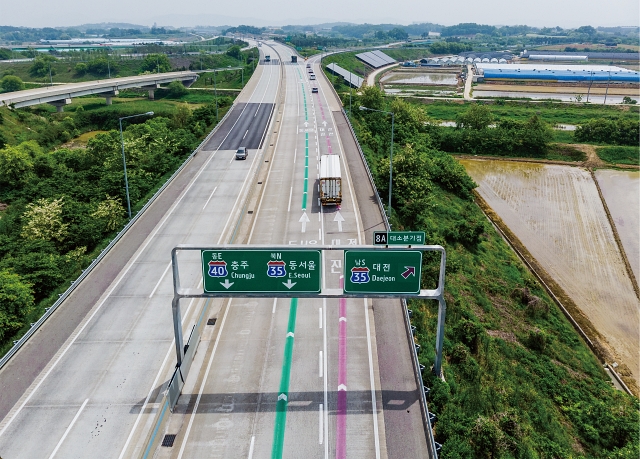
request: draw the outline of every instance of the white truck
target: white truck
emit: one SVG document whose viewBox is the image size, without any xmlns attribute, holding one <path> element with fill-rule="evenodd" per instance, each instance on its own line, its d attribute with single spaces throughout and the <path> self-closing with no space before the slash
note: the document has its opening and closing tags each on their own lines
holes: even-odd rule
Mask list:
<svg viewBox="0 0 640 459">
<path fill-rule="evenodd" d="M 340 161 L 339 155 L 322 155 L 320 158 L 320 168 L 319 189 L 320 201 L 323 206 L 328 205 L 340 205 L 342 200 L 341 174 Z"/>
</svg>

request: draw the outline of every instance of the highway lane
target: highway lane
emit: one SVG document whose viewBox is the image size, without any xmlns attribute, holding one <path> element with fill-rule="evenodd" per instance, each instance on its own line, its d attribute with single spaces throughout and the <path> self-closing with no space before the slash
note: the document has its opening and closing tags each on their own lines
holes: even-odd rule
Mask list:
<svg viewBox="0 0 640 459">
<path fill-rule="evenodd" d="M 199 351 L 201 370 L 198 374 L 193 366 L 178 406 L 164 433 L 178 435 L 173 448 L 159 448 L 155 457 L 252 457 L 366 457 L 387 457 L 384 441 L 384 419 L 378 408 L 382 403 L 378 380 L 370 302 L 363 300 L 305 300 L 234 299 L 215 312 L 220 327 L 203 338 Z M 237 239 L 248 243 L 304 245 L 331 244 L 359 244 L 363 242 L 363 233 L 346 163 L 343 156 L 344 195 L 342 207 L 323 209 L 319 206 L 317 189 L 318 161 L 321 154 L 342 154 L 342 148 L 324 92 L 312 95 L 306 69 L 301 65 L 284 65 L 286 94 L 283 108 L 279 109 L 280 125 L 263 192 L 255 204 L 255 219 Z M 324 283 L 330 287 L 338 287 L 342 273 L 341 254 L 327 259 Z M 295 340 L 291 360 L 283 358 L 286 341 Z M 291 59 L 289 49 L 278 44 L 277 49 L 285 63 Z M 287 397 L 286 418 L 278 408 L 278 400 L 284 393 Z M 289 386 L 283 386 L 284 374 L 290 377 Z M 295 335 L 287 338 L 288 331 Z"/>
<path fill-rule="evenodd" d="M 234 151 L 201 151 L 185 173 L 189 178 L 172 200 L 157 200 L 167 207 L 156 212 L 162 215 L 157 224 L 151 227 L 148 236 L 136 246 L 127 243 L 128 235 L 114 249 L 124 266 L 108 285 L 100 285 L 93 273 L 86 281 L 89 288 L 94 285 L 102 289 L 87 304 L 88 294 L 69 300 L 83 303 L 76 308 L 84 313 L 76 327 L 63 336 L 51 358 L 40 362 L 40 371 L 0 423 L 0 456 L 13 458 L 82 457 L 102 458 L 126 457 L 139 448 L 139 434 L 152 416 L 154 407 L 145 405 L 145 400 L 152 401 L 172 371 L 172 332 L 170 308 L 170 276 L 167 272 L 171 247 L 181 243 L 209 244 L 228 240 L 238 216 L 239 204 L 249 191 L 249 180 L 258 166 L 257 155 L 249 161 L 230 161 Z M 240 97 L 241 102 L 252 104 L 273 104 L 279 83 L 278 67 L 261 68 Z M 56 318 L 75 306 L 65 305 L 43 326 L 42 333 L 60 323 Z M 185 330 L 189 328 L 198 304 L 194 302 L 184 307 Z M 0 378 L 12 382 L 14 367 L 3 369 Z M 251 124 L 251 135 L 264 134 L 265 125 Z M 31 362 L 21 359 L 21 350 L 14 359 L 25 367 Z M 236 130 L 232 123 L 222 127 L 232 136 Z M 197 278 L 197 273 L 188 272 L 185 278 Z M 132 238 L 139 227 L 132 227 Z"/>
</svg>

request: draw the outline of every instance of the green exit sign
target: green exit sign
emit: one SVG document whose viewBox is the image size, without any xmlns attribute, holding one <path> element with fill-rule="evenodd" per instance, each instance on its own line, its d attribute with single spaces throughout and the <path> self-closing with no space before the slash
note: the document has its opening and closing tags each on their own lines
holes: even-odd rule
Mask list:
<svg viewBox="0 0 640 459">
<path fill-rule="evenodd" d="M 425 232 L 419 231 L 374 231 L 374 235 L 373 239 L 374 245 L 424 245 L 426 237 Z"/>
<path fill-rule="evenodd" d="M 266 293 L 289 292 L 319 293 L 321 288 L 321 250 L 279 250 L 201 250 L 204 293 L 226 292 L 249 293 Z"/>
<path fill-rule="evenodd" d="M 345 250 L 344 255 L 345 278 L 344 283 L 344 292 L 349 293 L 378 293 L 401 294 L 420 294 L 422 252 L 417 250 Z"/>
</svg>

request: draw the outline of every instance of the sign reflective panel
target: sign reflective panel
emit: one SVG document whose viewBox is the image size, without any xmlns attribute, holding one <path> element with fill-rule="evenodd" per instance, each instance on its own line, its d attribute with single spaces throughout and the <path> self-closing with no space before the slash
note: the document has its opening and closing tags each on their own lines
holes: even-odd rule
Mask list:
<svg viewBox="0 0 640 459">
<path fill-rule="evenodd" d="M 292 251 L 288 250 L 201 250 L 204 293 L 227 292 L 249 293 L 292 292 L 319 293 L 321 288 L 321 250 Z"/>
<path fill-rule="evenodd" d="M 347 293 L 379 293 L 402 294 L 418 294 L 420 290 L 422 251 L 376 250 L 345 250 L 344 255 L 345 278 L 343 290 Z"/>
</svg>

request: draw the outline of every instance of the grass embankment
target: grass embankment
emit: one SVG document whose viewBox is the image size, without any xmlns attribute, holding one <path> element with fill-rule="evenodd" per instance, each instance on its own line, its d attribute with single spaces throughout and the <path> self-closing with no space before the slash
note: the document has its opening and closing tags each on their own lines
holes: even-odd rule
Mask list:
<svg viewBox="0 0 640 459">
<path fill-rule="evenodd" d="M 431 388 L 429 409 L 437 415 L 435 426 L 436 440 L 443 445 L 440 458 L 637 458 L 639 453 L 638 432 L 640 425 L 638 400 L 615 389 L 596 357 L 536 279 L 487 220 L 474 200 L 472 190 L 475 186 L 462 166 L 445 153 L 435 150 L 419 106 L 413 106 L 401 100 L 386 98 L 367 89 L 353 102 L 373 108 L 394 111 L 396 123 L 392 225 L 395 230 L 423 230 L 430 243 L 442 244 L 447 251 L 446 299 L 448 304 L 445 331 L 443 372 L 445 381 L 433 376 L 427 369 L 433 365 L 438 307 L 436 302 L 411 299 L 412 322 L 417 328 L 415 339 L 421 345 L 420 361 L 427 368 L 423 375 L 427 387 Z M 375 113 L 355 112 L 353 122 L 384 202 L 388 184 L 389 119 Z M 423 285 L 433 286 L 438 272 L 438 261 L 426 256 L 423 268 Z"/>
<path fill-rule="evenodd" d="M 640 166 L 640 147 L 626 146 L 608 146 L 604 147 L 598 147 L 596 151 L 599 158 L 608 163 L 615 164 L 626 164 Z"/>
</svg>

